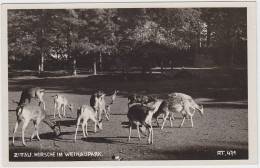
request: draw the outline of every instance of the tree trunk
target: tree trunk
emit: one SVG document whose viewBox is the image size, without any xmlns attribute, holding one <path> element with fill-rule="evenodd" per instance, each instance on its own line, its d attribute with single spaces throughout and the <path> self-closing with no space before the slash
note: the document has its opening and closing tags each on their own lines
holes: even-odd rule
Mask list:
<svg viewBox="0 0 260 168">
<path fill-rule="evenodd" d="M 76 76 L 77 74 L 76 65 L 77 63 L 75 58 L 74 57 L 73 64 L 73 75 Z"/>
<path fill-rule="evenodd" d="M 163 67 L 164 69 L 163 65 L 163 62 L 161 62 L 161 73 L 162 75 L 164 71 Z"/>
<path fill-rule="evenodd" d="M 174 61 L 170 60 L 170 65 L 172 71 L 173 69 L 173 62 Z"/>
<path fill-rule="evenodd" d="M 41 59 L 40 70 L 42 73 L 44 70 L 44 53 L 42 51 L 41 55 Z"/>
<path fill-rule="evenodd" d="M 96 66 L 96 60 L 94 60 L 93 65 L 93 75 L 97 75 Z"/>
<path fill-rule="evenodd" d="M 99 68 L 101 72 L 103 68 L 102 63 L 102 53 L 100 51 L 99 56 Z"/>
<path fill-rule="evenodd" d="M 40 39 L 39 37 L 40 41 L 40 67 L 39 69 L 40 73 L 44 71 L 44 59 L 45 53 L 44 55 L 46 45 L 45 34 L 46 19 L 46 15 L 44 10 L 41 10 L 40 24 Z"/>
</svg>

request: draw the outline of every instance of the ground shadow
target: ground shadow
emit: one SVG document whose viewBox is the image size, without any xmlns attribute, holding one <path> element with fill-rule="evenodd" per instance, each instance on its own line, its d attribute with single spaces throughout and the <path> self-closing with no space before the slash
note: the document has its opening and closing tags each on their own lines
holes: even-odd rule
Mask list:
<svg viewBox="0 0 260 168">
<path fill-rule="evenodd" d="M 71 93 L 83 95 L 90 95 L 99 89 L 104 90 L 107 95 L 111 95 L 115 89 L 119 90 L 119 96 L 124 97 L 128 97 L 128 95 L 133 93 L 153 95 L 163 98 L 172 92 L 183 92 L 193 96 L 195 98 L 200 97 L 213 98 L 217 101 L 222 101 L 247 99 L 247 80 L 246 76 L 235 76 L 229 75 L 229 80 L 221 79 L 221 75 L 217 78 L 208 76 L 207 79 L 195 78 L 174 78 L 176 77 L 169 78 L 162 74 L 152 74 L 148 75 L 136 74 L 130 74 L 127 81 L 123 80 L 124 76 L 120 74 L 109 75 L 103 75 L 79 77 L 53 78 L 20 79 L 15 79 L 9 78 L 9 91 L 20 91 L 25 88 L 34 86 L 38 86 L 46 89 L 48 92 L 53 90 L 56 92 Z M 238 80 L 241 82 L 236 82 Z"/>
</svg>

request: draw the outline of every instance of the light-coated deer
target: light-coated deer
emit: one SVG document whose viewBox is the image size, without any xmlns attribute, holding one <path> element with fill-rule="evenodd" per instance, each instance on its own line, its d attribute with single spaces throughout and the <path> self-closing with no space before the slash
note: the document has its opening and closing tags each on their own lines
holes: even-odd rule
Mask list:
<svg viewBox="0 0 260 168">
<path fill-rule="evenodd" d="M 105 93 L 101 91 L 99 91 L 97 92 L 92 95 L 91 96 L 90 101 L 90 105 L 94 110 L 95 111 L 99 121 L 100 119 L 101 121 L 102 115 L 104 113 L 107 120 L 109 120 L 110 114 L 109 115 L 111 104 L 106 104 L 105 97 Z"/>
<path fill-rule="evenodd" d="M 56 110 L 58 113 L 59 118 L 62 118 L 60 113 L 61 113 L 60 111 L 64 112 L 63 113 L 63 117 L 66 117 L 66 108 L 70 109 L 71 113 L 73 110 L 73 104 L 69 104 L 68 100 L 67 99 L 64 95 L 56 94 L 58 95 L 53 96 L 54 98 L 54 119 L 55 117 Z"/>
<path fill-rule="evenodd" d="M 103 112 L 104 113 L 107 120 L 109 120 L 110 116 L 109 111 L 110 113 L 110 108 L 111 104 L 109 105 L 106 104 L 105 98 L 105 94 L 104 94 L 101 96 L 100 97 L 97 102 L 97 103 L 98 119 L 101 120 L 102 116 Z"/>
<path fill-rule="evenodd" d="M 118 93 L 119 93 L 119 90 L 115 90 L 111 97 L 111 103 L 109 104 L 113 104 L 116 98 Z"/>
<path fill-rule="evenodd" d="M 80 124 L 81 120 L 84 120 L 82 121 L 82 125 L 83 137 L 85 138 L 87 134 L 88 136 L 87 128 L 88 120 L 92 120 L 94 123 L 94 132 L 98 131 L 97 130 L 97 125 L 102 131 L 102 119 L 100 120 L 98 120 L 96 114 L 94 110 L 91 106 L 87 105 L 82 105 L 77 111 L 77 122 L 75 134 L 74 140 L 76 143 L 76 140 L 78 128 Z"/>
<path fill-rule="evenodd" d="M 199 111 L 202 116 L 204 112 L 203 110 L 203 106 L 202 105 L 200 106 L 188 95 L 181 93 L 173 93 L 171 94 L 170 94 L 168 99 L 163 101 L 160 106 L 157 112 L 156 111 L 153 117 L 156 118 L 157 122 L 157 125 L 159 125 L 158 122 L 158 116 L 161 114 L 163 114 L 163 122 L 161 128 L 162 130 L 163 128 L 165 123 L 169 115 L 170 115 L 170 121 L 171 127 L 173 126 L 172 121 L 174 119 L 173 114 L 176 113 L 181 113 L 183 118 L 181 123 L 179 127 L 182 127 L 186 118 L 190 118 L 191 122 L 191 127 L 193 127 L 194 126 L 193 121 L 193 116 L 196 111 Z"/>
<path fill-rule="evenodd" d="M 56 123 L 52 122 L 49 118 L 47 118 L 45 110 L 41 107 L 36 105 L 26 104 L 27 105 L 22 105 L 17 107 L 16 112 L 17 120 L 14 128 L 13 135 L 13 145 L 14 143 L 15 134 L 19 125 L 21 121 L 23 121 L 22 132 L 22 142 L 25 147 L 26 145 L 24 137 L 24 133 L 30 121 L 33 121 L 35 131 L 34 129 L 34 131 L 31 137 L 31 141 L 35 136 L 36 135 L 38 140 L 40 140 L 39 134 L 38 129 L 39 131 L 39 125 L 42 120 L 45 124 L 47 124 L 55 133 L 57 137 L 60 133 L 60 129 L 59 125 L 57 128 Z"/>
<path fill-rule="evenodd" d="M 30 103 L 32 98 L 35 98 L 39 100 L 39 107 L 42 103 L 43 105 L 44 111 L 45 109 L 45 103 L 43 99 L 44 93 L 45 93 L 45 89 L 43 89 L 39 87 L 33 87 L 31 88 L 27 88 L 23 90 L 21 95 L 20 100 L 18 104 L 18 106 L 20 106 L 26 103 L 26 101 L 27 99 L 29 104 Z"/>
</svg>

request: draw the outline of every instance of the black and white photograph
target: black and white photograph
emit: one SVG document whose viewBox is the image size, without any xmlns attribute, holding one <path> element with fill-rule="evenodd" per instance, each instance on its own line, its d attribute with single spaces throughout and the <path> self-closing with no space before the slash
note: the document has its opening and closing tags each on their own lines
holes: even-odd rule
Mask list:
<svg viewBox="0 0 260 168">
<path fill-rule="evenodd" d="M 167 7 L 127 7 L 110 7 L 105 5 L 94 8 L 81 7 L 75 8 L 13 8 L 7 9 L 7 29 L 8 89 L 8 111 L 5 128 L 8 132 L 8 137 L 1 137 L 7 140 L 9 162 L 82 161 L 141 161 L 162 160 L 166 161 L 183 160 L 250 160 L 249 115 L 256 115 L 256 111 L 249 109 L 249 58 L 255 58 L 255 55 L 249 55 L 250 46 L 248 42 L 248 10 L 247 6 L 235 7 L 175 7 L 171 4 Z"/>
</svg>

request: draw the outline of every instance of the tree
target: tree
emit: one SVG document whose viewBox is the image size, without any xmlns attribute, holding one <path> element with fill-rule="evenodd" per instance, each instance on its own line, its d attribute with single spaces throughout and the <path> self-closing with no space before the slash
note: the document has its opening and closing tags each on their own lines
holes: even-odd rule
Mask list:
<svg viewBox="0 0 260 168">
<path fill-rule="evenodd" d="M 246 47 L 246 43 L 241 46 L 238 45 L 242 42 L 247 42 L 247 27 L 246 8 L 218 8 L 214 9 L 208 8 L 210 9 L 205 9 L 201 9 L 202 13 L 202 20 L 206 22 L 207 28 L 207 47 L 212 47 L 219 48 L 219 51 L 223 51 L 219 55 L 220 59 L 220 63 L 229 63 L 225 65 L 233 68 L 234 64 L 235 58 L 235 54 L 241 55 L 235 51 L 239 49 Z M 245 57 L 246 55 L 244 52 L 243 54 Z"/>
</svg>

